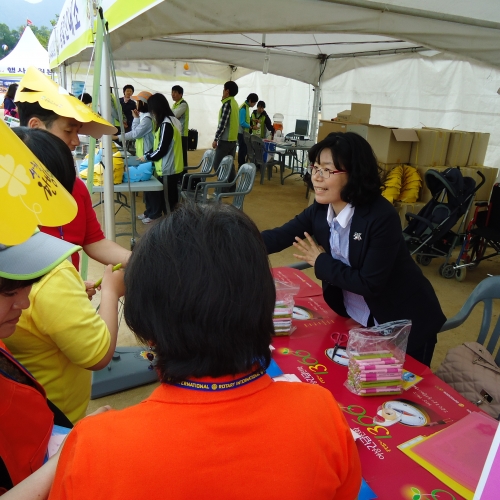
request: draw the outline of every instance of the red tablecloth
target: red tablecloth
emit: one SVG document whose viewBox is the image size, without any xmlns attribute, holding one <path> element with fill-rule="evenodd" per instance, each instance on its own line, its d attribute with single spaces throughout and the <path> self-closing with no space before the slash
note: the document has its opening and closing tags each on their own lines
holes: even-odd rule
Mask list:
<svg viewBox="0 0 500 500">
<path fill-rule="evenodd" d="M 480 410 L 431 372 L 429 368 L 407 356 L 404 368 L 423 378 L 419 383 L 397 396 L 359 397 L 343 386 L 347 376 L 347 367 L 334 362 L 329 356 L 335 344 L 331 337 L 333 332 L 345 332 L 357 325 L 354 321 L 340 317 L 329 308 L 322 298 L 321 288 L 300 271 L 287 268 L 277 268 L 272 271 L 276 278 L 301 285 L 301 290 L 296 299 L 297 313 L 303 320 L 292 320 L 296 330 L 288 337 L 275 337 L 273 358 L 284 372 L 297 375 L 303 382 L 321 385 L 330 390 L 344 411 L 347 423 L 363 437 L 357 441 L 365 479 L 381 500 L 392 499 L 412 500 L 419 491 L 422 499 L 457 500 L 462 498 L 424 469 L 397 449 L 398 445 L 420 435 L 430 435 L 461 419 L 469 413 Z M 372 422 L 379 407 L 388 401 L 404 412 L 403 420 L 389 427 L 378 426 Z"/>
</svg>

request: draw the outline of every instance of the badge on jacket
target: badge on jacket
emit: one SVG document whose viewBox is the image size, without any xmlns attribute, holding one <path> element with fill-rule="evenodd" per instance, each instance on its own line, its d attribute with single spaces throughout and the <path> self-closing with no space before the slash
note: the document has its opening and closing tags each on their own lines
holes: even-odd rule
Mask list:
<svg viewBox="0 0 500 500">
<path fill-rule="evenodd" d="M 353 239 L 357 241 L 361 241 L 362 240 L 361 233 L 357 232 L 355 232 L 353 236 Z"/>
</svg>

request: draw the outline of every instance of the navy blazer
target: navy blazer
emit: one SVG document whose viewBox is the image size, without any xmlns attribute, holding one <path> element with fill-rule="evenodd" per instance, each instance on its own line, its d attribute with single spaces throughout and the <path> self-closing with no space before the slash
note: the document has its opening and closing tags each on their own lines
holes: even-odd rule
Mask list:
<svg viewBox="0 0 500 500">
<path fill-rule="evenodd" d="M 408 347 L 408 354 L 418 350 L 429 341 L 435 343 L 437 334 L 446 320 L 432 286 L 412 258 L 403 239 L 399 217 L 393 206 L 381 195 L 370 205 L 356 207 L 351 224 L 349 238 L 349 267 L 331 256 L 330 243 L 330 228 L 327 221 L 328 205 L 315 203 L 281 227 L 261 232 L 269 254 L 278 252 L 292 245 L 296 236 L 304 239 L 304 232 L 308 232 L 326 250 L 316 260 L 314 268 L 316 277 L 322 281 L 325 301 L 339 315 L 348 317 L 344 304 L 342 290 L 346 290 L 363 296 L 374 318 L 379 324 L 407 318 L 413 322 Z"/>
</svg>

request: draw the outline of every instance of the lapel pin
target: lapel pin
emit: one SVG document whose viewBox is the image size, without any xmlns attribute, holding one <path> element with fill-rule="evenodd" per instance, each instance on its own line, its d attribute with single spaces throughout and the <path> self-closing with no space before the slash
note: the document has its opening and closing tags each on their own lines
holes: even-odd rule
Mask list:
<svg viewBox="0 0 500 500">
<path fill-rule="evenodd" d="M 355 232 L 353 236 L 353 239 L 357 241 L 361 241 L 362 240 L 361 233 L 357 232 Z"/>
</svg>

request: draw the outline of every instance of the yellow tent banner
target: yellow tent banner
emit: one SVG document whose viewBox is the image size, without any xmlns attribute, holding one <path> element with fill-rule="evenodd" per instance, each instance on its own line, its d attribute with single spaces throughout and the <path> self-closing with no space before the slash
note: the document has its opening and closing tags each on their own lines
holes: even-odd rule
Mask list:
<svg viewBox="0 0 500 500">
<path fill-rule="evenodd" d="M 48 47 L 50 68 L 54 69 L 68 59 L 78 54 L 87 48 L 93 46 L 94 40 L 94 28 L 98 13 L 92 7 L 92 3 L 85 0 L 65 0 L 58 22 L 54 28 L 50 37 Z M 128 22 L 164 0 L 103 0 L 101 5 L 104 13 L 104 17 L 107 22 L 110 32 Z"/>
</svg>

